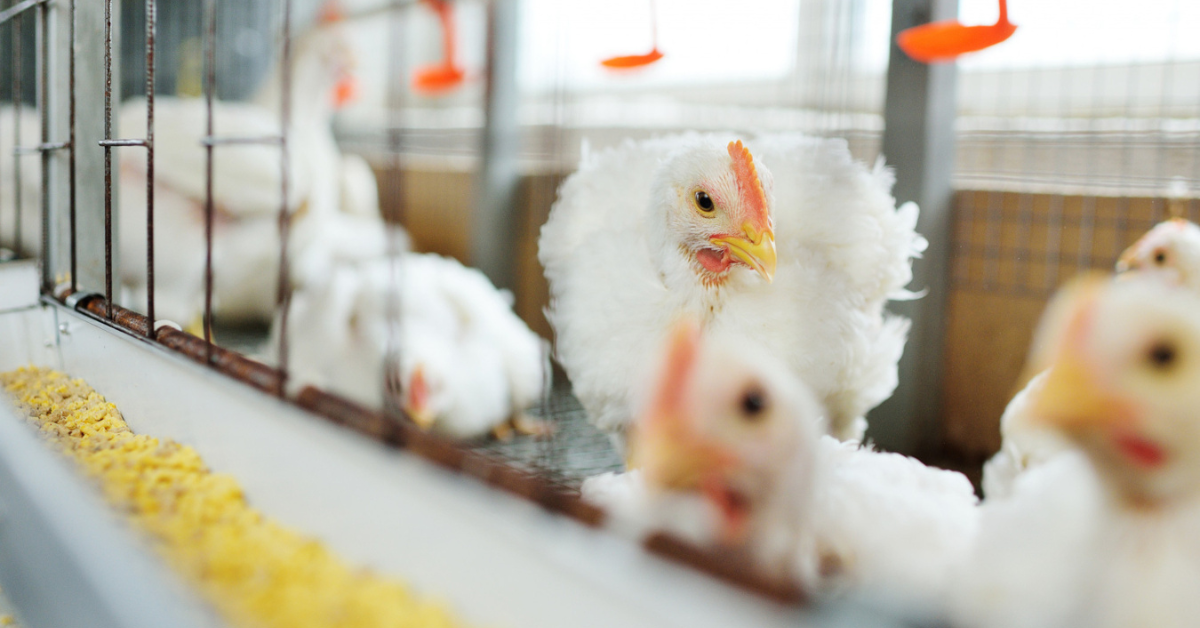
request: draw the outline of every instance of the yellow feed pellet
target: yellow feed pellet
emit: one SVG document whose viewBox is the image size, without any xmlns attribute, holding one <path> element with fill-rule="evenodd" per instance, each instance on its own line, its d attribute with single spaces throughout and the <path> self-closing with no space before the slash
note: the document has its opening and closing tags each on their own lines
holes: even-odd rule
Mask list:
<svg viewBox="0 0 1200 628">
<path fill-rule="evenodd" d="M 284 527 L 249 507 L 235 478 L 209 471 L 195 450 L 175 442 L 132 433 L 116 408 L 84 382 L 51 370 L 31 367 L 0 374 L 0 381 L 46 438 L 98 482 L 105 498 L 152 538 L 156 550 L 232 623 L 253 628 L 363 627 L 448 627 L 461 625 L 441 606 L 415 597 L 404 584 L 347 565 L 319 542 Z"/>
</svg>

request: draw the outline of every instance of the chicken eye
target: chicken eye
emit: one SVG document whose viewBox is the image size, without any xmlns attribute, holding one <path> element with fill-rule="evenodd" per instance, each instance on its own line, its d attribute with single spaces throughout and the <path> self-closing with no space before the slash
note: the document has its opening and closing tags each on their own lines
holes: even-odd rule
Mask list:
<svg viewBox="0 0 1200 628">
<path fill-rule="evenodd" d="M 713 201 L 709 194 L 702 190 L 700 190 L 695 192 L 694 196 L 695 202 L 700 211 L 707 213 L 712 213 L 715 209 Z"/>
<path fill-rule="evenodd" d="M 751 387 L 744 392 L 741 399 L 741 410 L 744 419 L 748 421 L 757 421 L 762 417 L 767 406 L 767 400 L 763 391 L 757 387 Z"/>
<path fill-rule="evenodd" d="M 1152 367 L 1158 370 L 1167 370 L 1173 367 L 1176 363 L 1178 359 L 1178 353 L 1174 344 L 1168 341 L 1159 341 L 1152 345 L 1147 355 L 1147 359 Z"/>
<path fill-rule="evenodd" d="M 1165 264 L 1167 260 L 1167 255 L 1165 251 L 1161 249 L 1155 250 L 1154 259 L 1155 264 L 1161 266 Z"/>
</svg>

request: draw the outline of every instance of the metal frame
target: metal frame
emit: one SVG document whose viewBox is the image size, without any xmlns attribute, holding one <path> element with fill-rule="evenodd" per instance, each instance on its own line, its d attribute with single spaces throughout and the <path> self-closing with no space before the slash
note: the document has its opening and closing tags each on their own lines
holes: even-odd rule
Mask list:
<svg viewBox="0 0 1200 628">
<path fill-rule="evenodd" d="M 869 436 L 885 448 L 906 453 L 928 453 L 937 446 L 942 396 L 943 349 L 948 288 L 954 158 L 957 72 L 954 64 L 925 65 L 908 58 L 895 43 L 896 34 L 910 27 L 957 17 L 957 0 L 894 0 L 885 110 L 884 155 L 895 168 L 896 182 L 894 192 L 897 202 L 916 201 L 921 208 L 916 230 L 930 242 L 924 256 L 913 263 L 913 287 L 926 292 L 921 299 L 891 304 L 891 309 L 912 319 L 912 327 L 899 367 L 899 383 L 892 397 L 871 412 Z"/>
<path fill-rule="evenodd" d="M 472 264 L 482 270 L 497 287 L 513 289 L 515 285 L 516 237 L 518 230 L 516 210 L 520 173 L 518 168 L 519 134 L 517 111 L 519 97 L 516 78 L 517 64 L 516 54 L 519 10 L 517 0 L 494 0 L 488 4 L 488 56 L 485 104 L 485 123 L 480 168 L 476 184 L 471 247 Z"/>
</svg>

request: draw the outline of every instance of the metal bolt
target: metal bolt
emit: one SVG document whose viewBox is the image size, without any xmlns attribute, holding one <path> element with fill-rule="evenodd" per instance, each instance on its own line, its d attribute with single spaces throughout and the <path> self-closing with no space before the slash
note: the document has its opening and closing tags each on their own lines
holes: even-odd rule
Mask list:
<svg viewBox="0 0 1200 628">
<path fill-rule="evenodd" d="M 70 335 L 70 326 L 68 322 L 61 322 L 58 327 L 59 333 L 63 335 Z"/>
</svg>

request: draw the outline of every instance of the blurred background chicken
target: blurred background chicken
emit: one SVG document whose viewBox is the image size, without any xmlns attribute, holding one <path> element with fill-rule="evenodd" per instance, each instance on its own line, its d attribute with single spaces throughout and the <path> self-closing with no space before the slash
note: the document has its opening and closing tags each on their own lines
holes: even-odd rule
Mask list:
<svg viewBox="0 0 1200 628">
<path fill-rule="evenodd" d="M 887 299 L 910 296 L 903 288 L 911 278 L 911 260 L 926 242 L 914 231 L 918 208 L 910 203 L 897 209 L 889 192 L 893 179 L 881 163 L 872 171 L 852 159 L 844 142 L 791 135 L 758 137 L 744 144 L 728 136 L 691 134 L 634 142 L 588 156 L 559 190 L 559 199 L 541 233 L 538 252 L 550 285 L 551 303 L 547 314 L 556 334 L 556 352 L 591 420 L 603 430 L 621 432 L 631 419 L 631 392 L 647 358 L 672 321 L 683 315 L 698 320 L 704 329 L 732 331 L 769 349 L 812 388 L 829 412 L 829 431 L 843 440 L 862 437 L 866 412 L 889 396 L 897 383 L 896 363 L 902 353 L 908 322 L 883 311 Z"/>
<path fill-rule="evenodd" d="M 695 325 L 685 325 L 675 331 L 646 405 L 630 435 L 630 473 L 600 475 L 583 484 L 584 497 L 609 509 L 619 530 L 640 534 L 662 528 L 704 545 L 747 546 L 764 566 L 831 593 L 853 587 L 881 588 L 929 604 L 940 600 L 948 588 L 951 571 L 966 557 L 976 532 L 976 498 L 969 480 L 959 473 L 930 468 L 910 457 L 880 452 L 820 434 L 824 429 L 822 408 L 805 384 L 794 377 L 779 359 L 736 336 L 712 332 L 702 341 Z"/>
<path fill-rule="evenodd" d="M 1032 360 L 1028 368 L 1033 376 L 1023 390 L 1014 397 L 1001 418 L 1002 448 L 984 467 L 983 490 L 988 498 L 1005 497 L 1011 492 L 1014 479 L 1027 469 L 1043 462 L 1071 446 L 1058 432 L 1046 428 L 1030 411 L 1032 402 L 1039 394 L 1045 378 L 1044 372 Z M 1159 280 L 1170 286 L 1200 294 L 1200 227 L 1182 218 L 1174 218 L 1156 225 L 1122 253 L 1116 265 L 1118 276 L 1123 279 L 1133 278 Z M 1042 324 L 1054 328 L 1042 334 L 1058 334 L 1057 325 L 1063 324 L 1065 314 L 1047 313 Z M 1067 305 L 1060 304 L 1051 306 L 1048 312 L 1058 312 Z"/>
<path fill-rule="evenodd" d="M 331 126 L 334 111 L 353 96 L 354 57 L 340 23 L 322 21 L 295 40 L 288 199 L 293 218 L 289 244 L 292 256 L 303 257 L 308 247 L 321 246 L 331 260 L 371 258 L 383 255 L 387 242 L 373 174 L 360 157 L 345 158 L 336 144 Z M 214 169 L 214 314 L 228 321 L 269 321 L 275 309 L 279 243 L 278 213 L 281 196 L 281 152 L 276 144 L 218 146 Z M 155 170 L 156 240 L 171 245 L 156 247 L 157 303 L 159 315 L 196 328 L 203 308 L 205 150 L 200 142 L 207 131 L 202 98 L 159 98 L 156 104 Z M 127 149 L 121 152 L 121 227 L 122 277 L 131 303 L 141 304 L 145 295 L 145 151 Z M 214 134 L 219 137 L 271 137 L 280 134 L 280 74 L 278 67 L 266 80 L 251 103 L 217 102 L 214 108 Z M 129 101 L 120 111 L 120 126 L 125 137 L 141 137 L 145 123 L 145 101 Z M 292 280 L 300 286 L 308 279 L 305 273 L 293 273 Z"/>
<path fill-rule="evenodd" d="M 777 360 L 758 347 L 710 332 L 702 339 L 698 325 L 686 320 L 676 326 L 662 356 L 639 421 L 632 427 L 629 445 L 631 471 L 621 475 L 609 474 L 590 479 L 583 485 L 583 497 L 604 506 L 617 518 L 616 525 L 640 535 L 659 529 L 673 532 L 700 545 L 720 545 L 745 548 L 776 577 L 797 577 L 809 582 L 816 576 L 815 553 L 809 526 L 817 439 L 823 428 L 821 406 L 809 390 L 791 378 Z"/>
<path fill-rule="evenodd" d="M 1128 281 L 1085 280 L 1066 292 L 1049 314 L 1034 355 L 1048 355 L 1050 367 L 1029 410 L 1036 422 L 1061 434 L 1083 452 L 1066 451 L 1017 478 L 1010 498 L 983 505 L 980 539 L 971 564 L 964 570 L 959 612 L 966 626 L 1190 626 L 1200 612 L 1200 542 L 1195 534 L 1200 518 L 1200 296 L 1140 276 Z"/>
<path fill-rule="evenodd" d="M 369 407 L 383 407 L 386 371 L 396 369 L 400 377 L 400 406 L 420 426 L 460 438 L 479 436 L 495 430 L 503 436 L 510 418 L 520 431 L 537 432 L 542 426 L 522 416 L 525 409 L 541 400 L 547 376 L 548 358 L 546 344 L 511 311 L 511 294 L 495 289 L 483 274 L 452 259 L 430 254 L 404 254 L 393 263 L 387 257 L 362 262 L 330 264 L 319 283 L 312 283 L 294 296 L 289 323 L 292 376 L 297 385 L 310 384 L 332 390 Z M 398 307 L 396 317 L 389 317 L 389 307 Z"/>
</svg>

